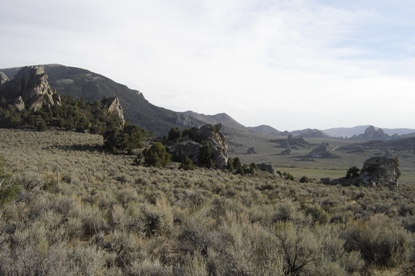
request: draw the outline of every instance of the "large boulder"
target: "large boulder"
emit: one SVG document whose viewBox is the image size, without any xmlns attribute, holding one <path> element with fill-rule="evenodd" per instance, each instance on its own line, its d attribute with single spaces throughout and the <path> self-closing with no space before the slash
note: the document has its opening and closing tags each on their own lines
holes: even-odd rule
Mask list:
<svg viewBox="0 0 415 276">
<path fill-rule="evenodd" d="M 330 184 L 335 185 L 340 184 L 344 186 L 350 186 L 350 185 L 371 187 L 384 186 L 392 187 L 398 185 L 398 179 L 401 174 L 399 167 L 399 159 L 390 157 L 385 156 L 381 157 L 373 157 L 368 159 L 364 162 L 363 167 L 358 174 L 358 168 L 356 174 L 352 174 L 348 176 L 339 179 L 335 179 L 323 178 L 320 179 L 323 184 Z"/>
<path fill-rule="evenodd" d="M 393 158 L 384 156 L 382 157 L 372 157 L 365 161 L 362 169 L 358 178 L 358 182 L 366 186 L 396 186 L 398 179 L 401 174 L 399 167 L 399 162 L 397 158 Z"/>
<path fill-rule="evenodd" d="M 258 154 L 258 153 L 255 149 L 254 147 L 250 147 L 247 151 L 247 154 Z"/>
<path fill-rule="evenodd" d="M 200 155 L 199 156 L 200 150 L 204 147 L 209 147 L 211 151 L 211 159 L 217 168 L 223 169 L 226 166 L 228 158 L 227 157 L 228 145 L 222 133 L 221 134 L 222 124 L 216 125 L 204 125 L 199 129 L 193 128 L 190 136 L 183 137 L 173 144 L 168 146 L 169 152 L 172 154 L 178 153 L 183 154 L 191 159 L 192 159 L 193 163 L 200 165 L 206 165 L 199 159 Z"/>
<path fill-rule="evenodd" d="M 49 106 L 60 105 L 61 101 L 59 96 L 56 92 L 55 88 L 51 87 L 47 81 L 48 77 L 46 74 L 43 66 L 31 66 L 27 67 L 22 67 L 11 81 L 7 81 L 3 76 L 1 81 L 0 90 L 0 97 L 4 97 L 9 104 L 14 104 L 17 108 L 22 109 L 22 107 L 35 111 L 40 109 L 45 105 Z"/>
</svg>

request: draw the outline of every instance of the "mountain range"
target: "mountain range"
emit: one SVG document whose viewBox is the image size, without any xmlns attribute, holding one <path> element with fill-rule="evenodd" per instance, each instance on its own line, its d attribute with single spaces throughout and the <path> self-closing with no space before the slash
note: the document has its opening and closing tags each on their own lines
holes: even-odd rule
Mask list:
<svg viewBox="0 0 415 276">
<path fill-rule="evenodd" d="M 204 124 L 216 124 L 221 123 L 224 127 L 224 134 L 228 131 L 249 132 L 271 135 L 281 135 L 286 136 L 290 134 L 294 136 L 310 137 L 351 137 L 355 135 L 363 134 L 369 126 L 360 126 L 349 128 L 333 128 L 324 130 L 308 129 L 289 132 L 286 131 L 282 132 L 270 126 L 264 125 L 253 127 L 247 127 L 239 123 L 226 113 L 222 113 L 214 115 L 205 115 L 193 111 L 179 112 L 174 111 L 153 105 L 148 101 L 140 91 L 131 89 L 104 76 L 84 69 L 55 64 L 43 65 L 48 78 L 49 84 L 61 95 L 71 95 L 76 98 L 83 98 L 88 101 L 92 102 L 115 96 L 119 98 L 120 103 L 123 108 L 125 117 L 130 123 L 138 125 L 159 136 L 167 134 L 170 129 L 174 127 L 185 128 L 194 126 L 199 127 Z M 382 129 L 388 135 L 415 135 L 415 129 Z M 9 79 L 13 79 L 20 67 L 0 69 L 0 71 L 6 74 Z"/>
</svg>

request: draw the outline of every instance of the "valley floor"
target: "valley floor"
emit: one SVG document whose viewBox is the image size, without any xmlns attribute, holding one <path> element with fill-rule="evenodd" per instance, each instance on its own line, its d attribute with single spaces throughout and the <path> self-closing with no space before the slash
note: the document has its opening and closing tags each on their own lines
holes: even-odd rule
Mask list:
<svg viewBox="0 0 415 276">
<path fill-rule="evenodd" d="M 176 165 L 166 168 L 156 168 L 131 165 L 135 156 L 107 154 L 101 150 L 102 137 L 97 135 L 52 131 L 40 132 L 0 129 L 0 150 L 3 183 L 0 189 L 0 275 L 390 275 L 415 273 L 415 185 L 402 184 L 397 189 L 327 186 L 317 183 L 298 183 L 265 173 L 249 176 L 242 176 L 216 170 L 198 169 L 191 171 L 178 170 Z"/>
</svg>

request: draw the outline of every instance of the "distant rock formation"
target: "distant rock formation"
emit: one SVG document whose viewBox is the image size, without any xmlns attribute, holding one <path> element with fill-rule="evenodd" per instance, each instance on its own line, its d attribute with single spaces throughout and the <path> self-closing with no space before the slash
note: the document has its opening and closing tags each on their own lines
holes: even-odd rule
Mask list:
<svg viewBox="0 0 415 276">
<path fill-rule="evenodd" d="M 358 174 L 357 171 L 353 177 L 345 177 L 338 179 L 332 180 L 328 178 L 322 178 L 321 181 L 324 184 L 331 184 L 335 185 L 340 184 L 344 186 L 351 186 L 349 185 L 372 187 L 382 186 L 386 186 L 393 187 L 398 185 L 398 178 L 400 177 L 401 173 L 399 169 L 399 159 L 383 156 L 381 157 L 374 157 L 367 159 L 364 163 L 362 168 Z"/>
<path fill-rule="evenodd" d="M 310 152 L 307 156 L 311 158 L 335 158 L 340 157 L 330 152 L 328 143 L 325 143 L 323 142 L 315 149 Z"/>
<path fill-rule="evenodd" d="M 45 106 L 61 105 L 61 100 L 59 96 L 56 92 L 55 88 L 51 87 L 47 81 L 48 77 L 46 74 L 43 66 L 31 66 L 29 67 L 24 67 L 20 69 L 12 80 L 8 81 L 5 75 L 1 73 L 0 97 L 4 97 L 9 104 L 13 104 L 20 110 L 27 109 L 36 111 Z"/>
<path fill-rule="evenodd" d="M 172 145 L 168 145 L 169 152 L 172 154 L 176 153 L 183 154 L 191 159 L 196 164 L 203 165 L 199 159 L 199 153 L 202 147 L 206 146 L 208 144 L 210 145 L 212 162 L 214 163 L 217 168 L 221 169 L 225 168 L 228 159 L 227 157 L 228 145 L 221 131 L 223 126 L 219 124 L 217 125 L 204 125 L 199 129 L 193 128 L 189 136 L 184 137 L 180 138 L 177 142 Z"/>
<path fill-rule="evenodd" d="M 254 147 L 250 147 L 247 151 L 247 154 L 258 154 L 258 153 L 255 149 Z"/>
<path fill-rule="evenodd" d="M 124 125 L 125 123 L 125 122 L 123 110 L 119 100 L 118 97 L 110 97 L 112 98 L 103 99 L 101 102 L 101 104 L 107 108 L 110 113 L 113 113 L 117 115 L 121 120 Z"/>
<path fill-rule="evenodd" d="M 355 135 L 350 138 L 350 139 L 357 140 L 364 140 L 368 141 L 375 140 L 379 140 L 383 141 L 392 139 L 389 135 L 384 132 L 381 128 L 376 129 L 374 126 L 369 126 L 365 131 L 363 134 Z"/>
</svg>

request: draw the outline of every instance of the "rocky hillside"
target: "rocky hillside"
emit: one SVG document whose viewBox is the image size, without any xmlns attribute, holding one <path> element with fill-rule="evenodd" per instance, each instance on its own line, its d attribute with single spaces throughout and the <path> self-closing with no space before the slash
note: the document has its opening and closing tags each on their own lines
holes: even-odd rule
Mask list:
<svg viewBox="0 0 415 276">
<path fill-rule="evenodd" d="M 52 64 L 43 66 L 45 71 L 49 77 L 48 79 L 50 86 L 55 87 L 58 94 L 63 95 L 71 95 L 77 98 L 83 98 L 88 101 L 93 102 L 105 98 L 117 97 L 124 111 L 125 119 L 131 123 L 139 125 L 143 127 L 148 131 L 153 132 L 157 135 L 164 135 L 172 128 L 177 126 L 184 127 L 200 126 L 204 123 L 180 113 L 156 106 L 152 104 L 144 98 L 143 94 L 136 90 L 129 89 L 127 86 L 117 83 L 106 77 L 81 68 L 69 67 L 61 65 Z M 20 68 L 11 68 L 9 69 L 0 69 L 8 79 L 13 79 Z"/>
<path fill-rule="evenodd" d="M 276 135 L 286 136 L 290 134 L 289 132 L 285 131 L 283 132 L 276 129 L 270 126 L 266 125 L 259 125 L 261 126 L 252 127 L 248 127 L 249 130 L 257 133 L 264 134 L 273 135 L 278 136 Z"/>
<path fill-rule="evenodd" d="M 214 115 L 206 115 L 198 113 L 191 111 L 187 111 L 185 112 L 181 112 L 180 114 L 184 115 L 184 117 L 194 118 L 195 119 L 199 121 L 201 121 L 207 124 L 215 125 L 217 124 L 221 124 L 226 127 L 229 128 L 236 130 L 247 131 L 246 127 L 239 123 L 226 113 L 221 113 Z"/>
</svg>

